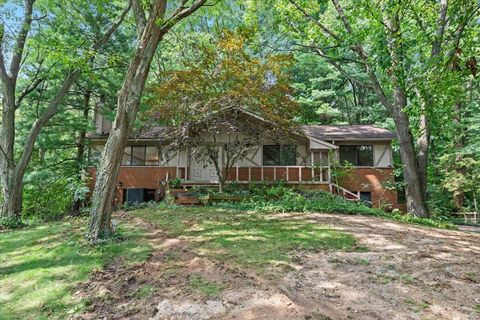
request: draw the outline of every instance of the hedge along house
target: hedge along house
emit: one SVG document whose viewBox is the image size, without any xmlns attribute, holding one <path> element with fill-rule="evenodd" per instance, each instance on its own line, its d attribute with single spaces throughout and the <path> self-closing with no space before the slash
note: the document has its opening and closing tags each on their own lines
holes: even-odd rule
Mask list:
<svg viewBox="0 0 480 320">
<path fill-rule="evenodd" d="M 324 190 L 339 194 L 350 200 L 366 200 L 375 207 L 398 208 L 397 193 L 393 186 L 393 163 L 391 141 L 395 138 L 395 134 L 388 130 L 368 125 L 342 125 L 338 126 L 320 125 L 304 125 L 286 136 L 273 138 L 267 137 L 260 139 L 247 155 L 239 159 L 225 173 L 227 181 L 245 184 L 261 182 L 272 183 L 281 181 L 290 185 Z M 196 156 L 199 146 L 192 148 L 187 147 L 165 153 L 162 148 L 166 127 L 156 127 L 145 131 L 132 134 L 125 150 L 118 179 L 115 206 L 125 202 L 160 200 L 167 180 L 178 178 L 182 179 L 182 187 L 187 188 L 197 185 L 213 186 L 219 183 L 218 171 L 211 161 L 200 161 Z M 91 141 L 91 155 L 93 162 L 100 156 L 112 125 L 99 114 L 96 117 L 96 131 L 87 136 Z M 218 162 L 221 167 L 225 163 L 225 151 L 228 135 L 217 132 L 215 141 L 218 145 Z M 271 122 L 245 110 L 241 109 L 245 116 L 245 121 L 251 121 L 261 132 L 263 126 L 271 125 Z M 343 170 L 345 174 L 336 179 L 335 172 L 343 171 L 339 165 L 347 161 L 350 165 L 348 171 Z M 91 169 L 92 178 L 91 187 L 94 187 L 95 167 Z M 205 135 L 214 135 L 207 131 Z"/>
</svg>

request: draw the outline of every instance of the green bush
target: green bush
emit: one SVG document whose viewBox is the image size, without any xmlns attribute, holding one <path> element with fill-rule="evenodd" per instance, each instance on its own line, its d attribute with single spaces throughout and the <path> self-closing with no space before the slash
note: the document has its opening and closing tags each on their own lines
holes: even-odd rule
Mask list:
<svg viewBox="0 0 480 320">
<path fill-rule="evenodd" d="M 391 213 L 387 213 L 379 209 L 368 207 L 361 202 L 350 201 L 327 192 L 317 190 L 297 189 L 292 188 L 280 183 L 272 186 L 262 185 L 256 185 L 251 187 L 249 191 L 249 196 L 246 196 L 242 202 L 221 202 L 213 205 L 225 208 L 261 212 L 310 212 L 333 213 L 356 215 L 363 215 L 383 217 L 403 222 L 441 228 L 456 228 L 446 221 L 434 218 L 428 219 L 415 217 L 395 211 Z"/>
<path fill-rule="evenodd" d="M 57 175 L 53 172 L 46 170 L 41 170 L 30 173 L 26 175 L 23 195 L 23 217 L 27 219 L 42 220 L 55 220 L 61 218 L 69 209 L 74 198 L 76 188 L 83 188 L 82 192 L 86 190 L 85 184 L 80 185 L 67 177 L 61 175 Z"/>
<path fill-rule="evenodd" d="M 14 229 L 21 228 L 25 226 L 25 224 L 22 220 L 15 217 L 10 216 L 8 217 L 0 217 L 0 230 L 5 229 Z"/>
</svg>

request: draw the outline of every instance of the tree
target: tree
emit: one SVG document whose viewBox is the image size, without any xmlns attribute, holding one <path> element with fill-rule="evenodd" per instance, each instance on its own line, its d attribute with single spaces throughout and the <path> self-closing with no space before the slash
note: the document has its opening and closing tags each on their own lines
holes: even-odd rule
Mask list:
<svg viewBox="0 0 480 320">
<path fill-rule="evenodd" d="M 411 98 L 412 87 L 425 80 L 424 71 L 434 69 L 436 73 L 446 69 L 445 65 L 448 55 L 455 47 L 462 33 L 457 37 L 458 31 L 472 23 L 478 4 L 473 2 L 459 2 L 446 13 L 445 0 L 432 6 L 423 6 L 421 13 L 428 19 L 420 20 L 419 7 L 412 2 L 369 1 L 342 4 L 337 0 L 332 0 L 330 5 L 325 1 L 319 6 L 314 2 L 289 0 L 281 3 L 279 9 L 286 14 L 290 22 L 286 28 L 292 28 L 297 39 L 303 37 L 302 45 L 310 48 L 311 52 L 323 58 L 344 76 L 354 82 L 371 88 L 394 121 L 399 143 L 406 189 L 408 211 L 415 216 L 424 217 L 428 215 L 424 183 L 426 159 L 425 150 L 429 148 L 424 138 L 419 140 L 420 144 L 416 143 L 412 129 Z M 430 45 L 432 52 L 436 52 L 437 42 L 442 43 L 439 59 L 436 54 L 432 54 L 430 59 L 423 59 L 424 49 Z M 358 77 L 347 70 L 344 65 L 357 65 L 363 68 L 365 77 Z M 408 31 L 420 27 L 424 29 L 423 33 Z M 427 93 L 433 87 L 424 87 Z M 438 30 L 432 36 L 430 30 Z M 442 36 L 449 31 L 449 37 Z M 444 23 L 450 21 L 447 28 Z M 442 82 L 445 87 L 447 82 Z"/>
<path fill-rule="evenodd" d="M 153 0 L 148 18 L 143 6 L 144 2 L 137 0 L 132 0 L 132 6 L 136 22 L 138 41 L 135 51 L 125 76 L 123 84 L 118 96 L 116 116 L 102 155 L 101 163 L 98 169 L 92 203 L 90 223 L 87 237 L 92 242 L 97 242 L 102 238 L 108 237 L 111 233 L 111 216 L 113 195 L 124 149 L 135 122 L 143 91 L 150 69 L 152 61 L 159 43 L 168 31 L 179 22 L 192 14 L 204 5 L 208 0 L 180 0 L 172 10 L 168 10 L 168 0 Z"/>
<path fill-rule="evenodd" d="M 233 166 L 253 153 L 262 139 L 270 139 L 275 141 L 280 133 L 294 130 L 295 124 L 293 120 L 298 114 L 298 106 L 292 98 L 292 89 L 289 84 L 290 78 L 286 71 L 293 61 L 290 55 L 271 55 L 261 59 L 247 52 L 248 32 L 239 32 L 224 31 L 219 40 L 211 44 L 198 44 L 196 61 L 186 60 L 184 69 L 165 71 L 162 75 L 163 81 L 150 89 L 151 96 L 148 102 L 150 108 L 146 116 L 151 121 L 144 121 L 146 126 L 163 124 L 169 128 L 166 132 L 162 132 L 162 147 L 165 153 L 190 148 L 193 157 L 198 161 L 213 164 L 218 176 L 220 193 Z M 240 109 L 253 113 L 271 121 L 268 125 L 259 121 L 254 121 Z"/>
<path fill-rule="evenodd" d="M 54 59 L 50 59 L 49 52 L 36 42 L 42 37 L 42 22 L 46 24 L 52 18 L 58 27 L 63 26 L 61 20 L 55 20 L 56 12 L 47 11 L 48 6 L 40 8 L 34 15 L 34 8 L 35 0 L 24 0 L 23 15 L 18 25 L 14 22 L 8 27 L 14 34 L 7 35 L 5 23 L 0 24 L 0 78 L 2 93 L 2 122 L 0 128 L 0 174 L 1 192 L 3 199 L 0 214 L 0 219 L 13 224 L 19 224 L 22 207 L 23 179 L 28 165 L 31 159 L 35 144 L 43 128 L 53 116 L 57 114 L 64 98 L 72 86 L 80 77 L 87 61 L 99 51 L 123 21 L 129 10 L 129 6 L 123 10 L 115 22 L 106 28 L 98 38 L 89 40 L 81 49 L 82 53 L 71 56 L 64 56 L 63 64 Z M 61 77 L 62 81 L 54 83 L 55 87 L 51 92 L 50 97 L 44 109 L 38 112 L 25 137 L 22 148 L 17 145 L 15 124 L 18 112 L 24 108 L 24 100 L 46 81 L 51 74 Z M 30 32 L 35 23 L 39 29 L 32 37 Z M 27 64 L 29 55 L 34 55 L 35 59 L 32 64 Z M 61 52 L 62 48 L 58 47 L 54 52 L 55 58 L 60 58 L 57 52 Z M 48 33 L 53 30 L 48 29 L 44 40 L 51 40 Z M 99 9 L 90 3 L 88 9 L 93 10 Z M 94 5 L 106 5 L 103 1 Z M 42 10 L 45 15 L 39 16 Z M 61 13 L 62 7 L 58 8 Z"/>
</svg>

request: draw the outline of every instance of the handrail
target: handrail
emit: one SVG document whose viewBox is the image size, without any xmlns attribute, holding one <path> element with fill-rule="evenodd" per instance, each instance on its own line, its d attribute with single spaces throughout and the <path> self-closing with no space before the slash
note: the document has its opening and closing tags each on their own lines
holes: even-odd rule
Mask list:
<svg viewBox="0 0 480 320">
<path fill-rule="evenodd" d="M 338 194 L 340 190 L 345 198 L 348 195 L 352 197 L 356 200 L 360 200 L 360 195 L 358 191 L 357 194 L 356 194 L 334 183 L 331 183 L 331 188 L 336 188 L 337 190 L 337 192 Z M 331 190 L 332 192 L 334 191 L 332 190 Z"/>
</svg>

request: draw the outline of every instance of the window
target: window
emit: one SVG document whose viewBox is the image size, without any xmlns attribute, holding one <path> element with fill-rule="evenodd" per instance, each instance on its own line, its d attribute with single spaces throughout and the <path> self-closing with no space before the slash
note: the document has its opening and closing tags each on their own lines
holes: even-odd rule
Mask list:
<svg viewBox="0 0 480 320">
<path fill-rule="evenodd" d="M 159 165 L 159 160 L 158 147 L 154 146 L 127 146 L 125 149 L 122 160 L 122 165 L 127 166 L 155 166 Z"/>
<path fill-rule="evenodd" d="M 352 164 L 355 166 L 373 166 L 373 145 L 340 145 L 339 154 L 340 152 L 340 162 L 342 163 L 347 162 Z"/>
<path fill-rule="evenodd" d="M 263 165 L 268 166 L 289 166 L 296 165 L 296 145 L 263 145 Z"/>
<path fill-rule="evenodd" d="M 371 192 L 360 192 L 360 199 L 366 206 L 371 207 L 372 205 L 372 201 Z"/>
</svg>

